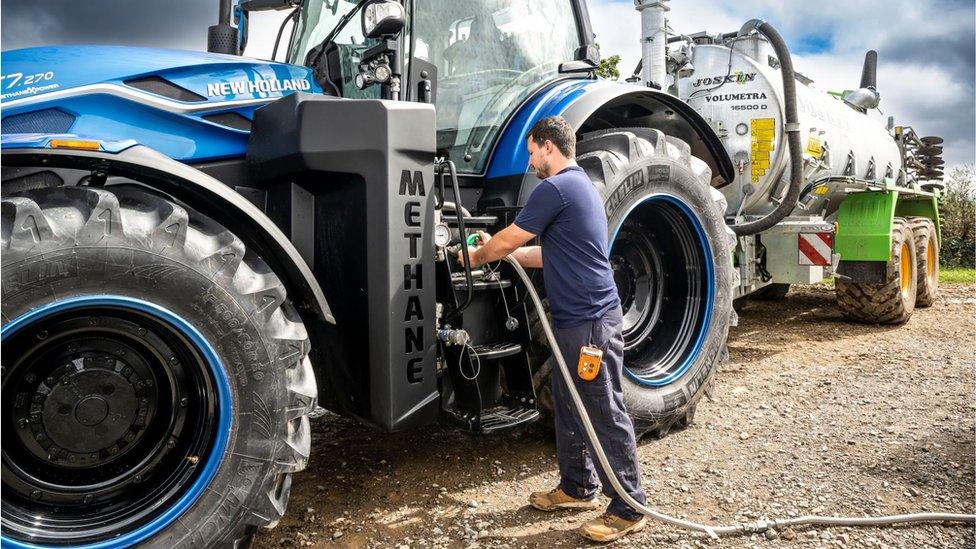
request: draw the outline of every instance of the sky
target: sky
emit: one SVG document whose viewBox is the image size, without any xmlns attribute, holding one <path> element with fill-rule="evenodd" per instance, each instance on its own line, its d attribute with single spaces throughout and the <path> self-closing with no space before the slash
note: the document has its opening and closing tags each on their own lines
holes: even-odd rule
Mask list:
<svg viewBox="0 0 976 549">
<path fill-rule="evenodd" d="M 759 17 L 768 21 L 783 34 L 793 53 L 795 67 L 826 90 L 849 90 L 857 85 L 865 50 L 876 49 L 879 53 L 878 88 L 882 97 L 881 110 L 902 124 L 911 125 L 922 135 L 940 135 L 946 139 L 944 154 L 948 167 L 976 163 L 976 4 L 971 0 L 820 0 L 816 2 L 789 0 L 672 0 L 669 21 L 674 31 L 685 34 L 706 30 L 712 33 L 735 31 L 748 19 Z M 0 44 L 4 50 L 45 44 L 114 43 L 205 50 L 207 26 L 216 23 L 218 0 L 156 0 L 152 3 L 127 0 L 0 0 Z M 620 54 L 622 74 L 631 73 L 639 58 L 640 17 L 630 0 L 587 0 L 597 39 L 605 56 Z M 269 58 L 277 29 L 286 12 L 259 13 L 253 16 L 247 56 Z M 146 4 L 158 6 L 156 11 L 146 10 Z"/>
</svg>

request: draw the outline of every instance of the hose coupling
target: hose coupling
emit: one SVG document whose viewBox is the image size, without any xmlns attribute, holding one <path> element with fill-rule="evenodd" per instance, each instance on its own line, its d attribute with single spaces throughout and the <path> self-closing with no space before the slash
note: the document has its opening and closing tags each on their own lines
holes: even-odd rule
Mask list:
<svg viewBox="0 0 976 549">
<path fill-rule="evenodd" d="M 464 329 L 451 329 L 439 329 L 437 332 L 437 338 L 446 345 L 449 346 L 455 345 L 462 346 L 467 345 L 470 341 L 470 335 Z"/>
</svg>

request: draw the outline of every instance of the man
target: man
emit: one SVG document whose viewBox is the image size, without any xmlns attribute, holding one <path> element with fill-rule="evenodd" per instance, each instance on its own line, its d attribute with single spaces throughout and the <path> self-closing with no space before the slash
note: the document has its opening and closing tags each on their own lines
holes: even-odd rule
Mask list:
<svg viewBox="0 0 976 549">
<path fill-rule="evenodd" d="M 621 386 L 623 345 L 621 307 L 608 258 L 608 226 L 601 199 L 583 170 L 575 164 L 575 133 L 561 116 L 542 119 L 530 130 L 527 141 L 531 165 L 540 181 L 514 222 L 492 238 L 481 232 L 481 247 L 468 249 L 474 267 L 512 255 L 524 267 L 542 268 L 559 350 L 574 377 L 575 384 L 610 462 L 626 492 L 640 503 L 646 503 L 641 486 L 633 425 L 625 409 Z M 530 494 L 530 505 L 542 511 L 597 508 L 597 476 L 611 502 L 604 515 L 581 526 L 580 534 L 595 541 L 612 541 L 643 528 L 647 520 L 618 497 L 600 467 L 595 469 L 589 442 L 560 373 L 554 371 L 552 377 L 557 453 L 561 479 L 559 486 L 549 491 Z M 576 374 L 582 346 L 598 347 L 604 354 L 595 378 L 588 381 Z M 522 246 L 538 235 L 542 246 Z"/>
</svg>

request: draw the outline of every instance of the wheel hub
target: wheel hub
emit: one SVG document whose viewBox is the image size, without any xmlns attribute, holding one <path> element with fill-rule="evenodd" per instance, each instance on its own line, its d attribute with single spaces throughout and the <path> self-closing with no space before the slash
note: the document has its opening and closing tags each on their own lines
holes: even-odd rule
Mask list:
<svg viewBox="0 0 976 549">
<path fill-rule="evenodd" d="M 625 369 L 630 378 L 643 385 L 656 386 L 666 385 L 686 372 L 699 351 L 701 338 L 707 327 L 712 300 L 710 288 L 712 284 L 709 244 L 691 210 L 672 197 L 662 196 L 649 199 L 627 219 L 613 240 L 610 258 L 623 312 L 623 327 Z"/>
<path fill-rule="evenodd" d="M 145 420 L 149 412 L 150 392 L 142 390 L 152 382 L 144 380 L 126 363 L 106 354 L 75 358 L 54 372 L 48 379 L 54 382 L 50 387 L 45 383 L 39 384 L 35 390 L 32 401 L 41 403 L 41 421 L 32 423 L 34 436 L 42 435 L 51 442 L 42 458 L 54 457 L 60 461 L 65 459 L 71 465 L 97 464 L 116 456 L 136 441 L 138 435 L 144 432 Z M 128 377 L 122 374 L 122 370 L 130 372 Z"/>
<path fill-rule="evenodd" d="M 4 326 L 3 342 L 4 358 L 2 397 L 3 455 L 3 528 L 16 537 L 38 541 L 37 531 L 51 536 L 48 542 L 85 544 L 146 525 L 159 513 L 183 499 L 201 470 L 196 466 L 214 444 L 217 408 L 212 377 L 193 343 L 169 323 L 137 310 L 94 305 L 53 313 L 11 330 Z"/>
</svg>

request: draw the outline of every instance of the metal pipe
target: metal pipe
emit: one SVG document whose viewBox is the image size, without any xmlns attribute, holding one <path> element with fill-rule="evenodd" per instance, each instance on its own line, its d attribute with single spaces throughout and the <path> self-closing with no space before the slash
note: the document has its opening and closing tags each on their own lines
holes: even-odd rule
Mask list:
<svg viewBox="0 0 976 549">
<path fill-rule="evenodd" d="M 641 13 L 642 75 L 644 85 L 656 84 L 661 87 L 665 87 L 667 73 L 666 66 L 666 50 L 667 36 L 665 15 L 670 9 L 666 4 L 668 0 L 635 0 L 635 8 Z"/>
<path fill-rule="evenodd" d="M 860 81 L 860 88 L 866 88 L 877 89 L 877 67 L 878 53 L 874 50 L 868 50 L 866 53 Z"/>
<path fill-rule="evenodd" d="M 221 25 L 230 25 L 232 16 L 232 0 L 219 0 L 219 6 L 218 23 Z"/>
</svg>

